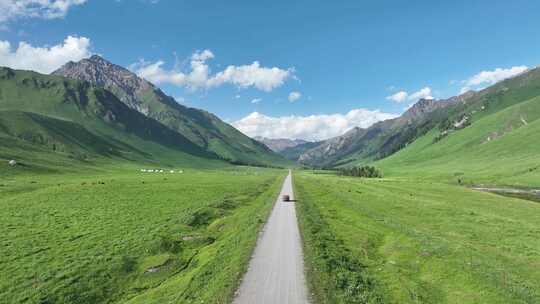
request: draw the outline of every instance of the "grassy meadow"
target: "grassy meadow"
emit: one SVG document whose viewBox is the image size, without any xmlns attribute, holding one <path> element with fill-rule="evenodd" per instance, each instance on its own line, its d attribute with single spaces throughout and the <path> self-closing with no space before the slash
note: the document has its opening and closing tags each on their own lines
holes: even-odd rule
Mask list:
<svg viewBox="0 0 540 304">
<path fill-rule="evenodd" d="M 378 161 L 373 164 L 383 170 L 386 176 L 407 177 L 425 180 L 438 180 L 457 184 L 458 178 L 463 183 L 471 185 L 483 184 L 488 185 L 499 185 L 517 187 L 540 187 L 540 141 L 535 140 L 540 131 L 540 96 L 511 106 L 493 114 L 479 117 L 472 125 L 464 129 L 454 132 L 435 143 L 434 140 L 440 131 L 435 129 L 396 153 L 384 159 Z M 481 112 L 474 115 L 483 115 Z"/>
<path fill-rule="evenodd" d="M 168 169 L 161 173 L 143 173 L 137 168 L 128 165 L 118 168 L 86 170 L 82 167 L 66 173 L 31 174 L 19 167 L 20 172 L 5 173 L 10 168 L 2 168 L 4 173 L 0 178 L 0 244 L 2 251 L 0 258 L 0 303 L 228 303 L 246 267 L 260 227 L 267 217 L 285 175 L 286 171 L 240 167 L 227 167 L 217 170 L 183 169 L 183 173 L 170 173 Z"/>
<path fill-rule="evenodd" d="M 304 244 L 308 281 L 317 303 L 540 303 L 540 203 L 479 192 L 453 185 L 413 179 L 368 179 L 304 172 L 296 175 L 294 180 L 296 195 L 299 201 L 297 208 Z"/>
</svg>

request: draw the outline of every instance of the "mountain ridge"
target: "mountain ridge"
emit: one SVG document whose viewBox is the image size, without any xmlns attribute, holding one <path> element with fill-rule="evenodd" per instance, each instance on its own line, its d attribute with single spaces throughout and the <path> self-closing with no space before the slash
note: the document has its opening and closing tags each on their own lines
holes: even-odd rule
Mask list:
<svg viewBox="0 0 540 304">
<path fill-rule="evenodd" d="M 112 63 L 97 55 L 77 62 L 69 62 L 52 73 L 54 75 L 85 81 L 101 86 L 115 94 L 121 101 L 129 107 L 145 115 L 158 121 L 170 129 L 188 138 L 191 142 L 205 150 L 216 155 L 225 160 L 236 163 L 259 165 L 280 165 L 286 163 L 287 161 L 264 145 L 255 140 L 250 138 L 209 112 L 181 105 L 173 98 L 162 92 L 159 88 L 123 67 Z"/>
<path fill-rule="evenodd" d="M 165 155 L 175 155 L 179 159 L 194 159 L 210 161 L 217 160 L 217 155 L 206 151 L 194 144 L 181 134 L 174 132 L 160 123 L 128 107 L 113 94 L 105 89 L 87 82 L 65 78 L 60 76 L 40 74 L 36 72 L 15 70 L 8 68 L 0 68 L 0 133 L 4 139 L 12 138 L 39 146 L 53 153 L 63 153 L 70 157 L 77 157 L 84 161 L 95 157 L 107 158 L 112 157 L 134 161 L 155 162 L 172 160 Z"/>
<path fill-rule="evenodd" d="M 363 132 L 349 133 L 323 141 L 321 144 L 306 150 L 297 158 L 301 164 L 318 167 L 333 167 L 367 163 L 383 159 L 406 147 L 432 130 L 441 130 L 436 140 L 445 136 L 454 130 L 467 127 L 472 123 L 471 116 L 475 113 L 478 118 L 500 110 L 536 96 L 540 93 L 540 69 L 534 68 L 511 78 L 506 79 L 480 91 L 471 91 L 442 100 L 422 99 L 409 108 L 399 117 L 375 123 Z"/>
<path fill-rule="evenodd" d="M 418 122 L 422 120 L 429 114 L 439 109 L 445 108 L 450 103 L 426 99 L 421 99 L 407 110 L 399 117 L 378 122 L 369 127 L 364 129 L 357 127 L 350 130 L 344 134 L 324 141 L 319 145 L 304 152 L 298 159 L 301 164 L 308 165 L 313 165 L 325 167 L 340 163 L 341 160 L 358 151 L 363 151 L 368 158 L 381 158 L 388 154 L 394 153 L 395 145 L 400 145 L 401 143 L 395 143 L 398 138 L 396 135 L 397 130 L 402 130 L 405 138 L 407 135 L 407 130 L 415 129 Z"/>
<path fill-rule="evenodd" d="M 273 138 L 275 139 L 273 139 L 259 136 L 255 136 L 254 139 L 264 144 L 269 148 L 275 152 L 280 152 L 284 150 L 308 143 L 310 142 L 302 139 Z"/>
</svg>

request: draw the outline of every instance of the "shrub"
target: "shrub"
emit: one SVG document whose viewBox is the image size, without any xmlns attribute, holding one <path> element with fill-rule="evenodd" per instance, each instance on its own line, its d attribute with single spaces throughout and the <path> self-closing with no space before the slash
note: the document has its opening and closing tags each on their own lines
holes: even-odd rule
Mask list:
<svg viewBox="0 0 540 304">
<path fill-rule="evenodd" d="M 339 169 L 338 173 L 339 175 L 348 176 L 360 177 L 369 178 L 382 178 L 383 176 L 382 172 L 376 168 L 372 166 L 364 166 L 360 167 L 356 167 L 344 168 Z"/>
</svg>

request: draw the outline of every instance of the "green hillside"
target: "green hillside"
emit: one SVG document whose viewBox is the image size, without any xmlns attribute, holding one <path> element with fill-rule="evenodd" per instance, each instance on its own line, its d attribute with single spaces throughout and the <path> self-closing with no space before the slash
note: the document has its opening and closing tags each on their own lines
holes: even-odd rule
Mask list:
<svg viewBox="0 0 540 304">
<path fill-rule="evenodd" d="M 492 114 L 479 112 L 473 116 L 471 126 L 455 131 L 437 141 L 436 137 L 440 135 L 440 129 L 433 130 L 404 149 L 393 155 L 376 163 L 388 174 L 393 174 L 429 177 L 438 177 L 471 184 L 482 183 L 491 183 L 521 185 L 540 185 L 540 143 L 536 138 L 540 132 L 540 96 L 527 101 L 519 103 Z"/>
<path fill-rule="evenodd" d="M 88 151 L 96 154 L 121 156 L 120 148 L 113 143 L 108 142 L 90 132 L 79 124 L 70 121 L 58 119 L 34 113 L 13 111 L 0 111 L 0 131 L 5 135 L 15 137 L 28 142 L 46 147 L 54 151 L 65 152 L 67 151 L 84 153 Z"/>
<path fill-rule="evenodd" d="M 313 166 L 331 167 L 356 165 L 380 160 L 392 155 L 410 145 L 418 139 L 431 132 L 453 131 L 453 125 L 463 120 L 463 125 L 456 129 L 461 129 L 478 120 L 540 95 L 540 69 L 536 68 L 515 77 L 500 82 L 479 92 L 470 92 L 444 100 L 421 100 L 399 117 L 377 123 L 367 129 L 360 130 L 327 140 L 318 146 L 307 150 L 300 157 L 301 162 Z"/>
<path fill-rule="evenodd" d="M 245 135 L 233 127 L 224 122 L 211 113 L 198 109 L 186 107 L 177 103 L 174 99 L 166 95 L 158 89 L 154 88 L 145 92 L 142 101 L 149 111 L 148 116 L 153 118 L 177 132 L 183 135 L 195 144 L 209 152 L 214 153 L 226 160 L 238 163 L 258 165 L 262 164 L 269 165 L 281 165 L 288 164 L 288 162 L 265 146 Z"/>
<path fill-rule="evenodd" d="M 30 163 L 44 153 L 53 153 L 56 157 L 76 159 L 89 164 L 97 159 L 124 160 L 165 164 L 170 163 L 202 164 L 206 162 L 219 162 L 216 155 L 208 152 L 195 145 L 186 138 L 155 121 L 129 108 L 108 91 L 84 82 L 72 80 L 57 76 L 49 76 L 27 71 L 18 71 L 6 68 L 0 68 L 0 138 L 2 145 L 0 157 L 6 159 L 12 158 Z M 15 153 L 21 149 L 26 153 Z M 37 153 L 29 154 L 34 148 Z"/>
<path fill-rule="evenodd" d="M 180 104 L 173 98 L 165 94 L 151 83 L 139 77 L 130 71 L 120 66 L 111 63 L 99 56 L 95 55 L 88 59 L 84 59 L 78 62 L 69 62 L 52 74 L 74 79 L 83 80 L 105 88 L 117 96 L 120 101 L 149 117 L 158 121 L 172 130 L 184 136 L 194 144 L 210 153 L 217 155 L 221 158 L 235 163 L 278 166 L 292 164 L 256 140 L 250 138 L 212 114 L 203 110 L 187 107 Z"/>
</svg>

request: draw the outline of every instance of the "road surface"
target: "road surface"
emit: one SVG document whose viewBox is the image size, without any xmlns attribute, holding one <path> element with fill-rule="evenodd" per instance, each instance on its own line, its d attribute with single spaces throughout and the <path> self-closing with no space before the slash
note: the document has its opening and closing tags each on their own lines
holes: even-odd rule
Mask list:
<svg viewBox="0 0 540 304">
<path fill-rule="evenodd" d="M 282 195 L 289 194 L 292 201 L 294 199 L 292 187 L 291 171 L 285 179 L 280 195 L 277 200 L 258 241 L 247 272 L 238 291 L 234 303 L 239 304 L 300 304 L 309 303 L 304 274 L 302 249 L 301 240 L 298 227 L 294 202 L 282 202 Z"/>
</svg>

